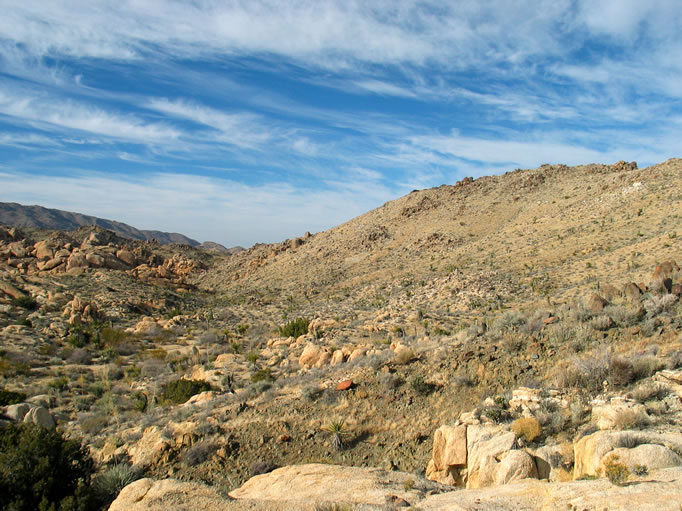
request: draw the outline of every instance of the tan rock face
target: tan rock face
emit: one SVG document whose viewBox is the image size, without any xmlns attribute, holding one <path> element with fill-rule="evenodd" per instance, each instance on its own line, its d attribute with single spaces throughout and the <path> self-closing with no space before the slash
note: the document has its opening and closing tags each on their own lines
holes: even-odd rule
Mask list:
<svg viewBox="0 0 682 511">
<path fill-rule="evenodd" d="M 137 266 L 137 261 L 135 255 L 130 251 L 126 249 L 122 249 L 116 252 L 116 257 L 121 261 L 127 265 L 132 266 Z"/>
<path fill-rule="evenodd" d="M 682 435 L 665 435 L 641 431 L 624 431 L 620 432 L 606 431 L 601 431 L 585 437 L 574 444 L 575 462 L 573 478 L 579 479 L 585 476 L 601 476 L 604 459 L 616 451 L 623 460 L 628 460 L 631 465 L 651 463 L 654 467 L 658 462 L 665 466 L 682 461 L 679 456 L 663 445 L 671 445 L 678 449 L 682 446 Z M 654 458 L 660 456 L 659 460 Z"/>
<path fill-rule="evenodd" d="M 67 272 L 73 269 L 82 268 L 87 268 L 89 265 L 87 260 L 84 254 L 80 253 L 73 253 L 69 258 L 67 262 Z"/>
<path fill-rule="evenodd" d="M 26 294 L 15 287 L 11 284 L 7 282 L 0 280 L 0 292 L 12 298 L 20 298 L 26 296 Z"/>
<path fill-rule="evenodd" d="M 466 466 L 467 460 L 467 428 L 464 424 L 457 426 L 442 426 L 436 430 L 434 436 L 432 456 L 436 470 L 444 470 L 451 466 Z"/>
<path fill-rule="evenodd" d="M 145 429 L 142 437 L 129 451 L 131 462 L 135 465 L 142 467 L 150 466 L 159 460 L 163 454 L 170 446 L 169 440 L 164 437 L 159 427 L 152 426 Z"/>
<path fill-rule="evenodd" d="M 467 469 L 468 475 L 467 488 L 480 488 L 494 484 L 494 472 L 500 455 L 513 449 L 517 443 L 515 433 L 506 431 L 497 426 L 479 425 L 472 425 L 467 427 Z"/>
<path fill-rule="evenodd" d="M 317 362 L 322 352 L 322 348 L 312 343 L 308 343 L 305 347 L 302 353 L 299 358 L 298 362 L 301 367 L 308 368 L 314 366 Z"/>
<path fill-rule="evenodd" d="M 536 465 L 532 457 L 524 451 L 518 450 L 512 450 L 505 454 L 495 469 L 494 484 L 497 486 L 528 478 L 537 479 L 538 475 Z"/>
<path fill-rule="evenodd" d="M 389 497 L 397 497 L 413 505 L 420 499 L 410 492 L 405 482 L 411 479 L 414 484 L 414 475 L 398 472 L 388 472 L 380 469 L 339 466 L 320 464 L 309 464 L 284 467 L 269 473 L 253 477 L 240 488 L 229 493 L 232 498 L 266 501 L 286 502 L 290 509 L 305 509 L 316 504 L 331 503 L 344 503 L 348 505 L 362 505 L 379 506 L 383 509 Z M 433 489 L 439 488 L 437 484 L 424 482 L 426 488 Z"/>
<path fill-rule="evenodd" d="M 608 459 L 613 457 L 617 457 L 619 462 L 625 464 L 630 471 L 634 470 L 636 466 L 646 466 L 649 470 L 679 466 L 682 466 L 682 458 L 672 450 L 662 445 L 652 444 L 643 444 L 630 449 L 626 448 L 618 448 L 611 451 L 605 456 L 601 460 L 599 469 L 601 474 L 604 474 L 604 466 Z"/>
</svg>

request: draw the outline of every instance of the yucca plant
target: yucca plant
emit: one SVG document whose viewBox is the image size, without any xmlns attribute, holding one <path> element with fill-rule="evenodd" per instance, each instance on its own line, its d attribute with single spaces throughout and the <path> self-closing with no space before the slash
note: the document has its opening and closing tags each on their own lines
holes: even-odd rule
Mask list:
<svg viewBox="0 0 682 511">
<path fill-rule="evenodd" d="M 348 434 L 345 428 L 345 423 L 344 419 L 332 419 L 325 425 L 323 429 L 331 434 L 331 444 L 334 449 L 338 450 L 342 450 L 345 446 L 343 441 L 343 437 Z"/>
</svg>

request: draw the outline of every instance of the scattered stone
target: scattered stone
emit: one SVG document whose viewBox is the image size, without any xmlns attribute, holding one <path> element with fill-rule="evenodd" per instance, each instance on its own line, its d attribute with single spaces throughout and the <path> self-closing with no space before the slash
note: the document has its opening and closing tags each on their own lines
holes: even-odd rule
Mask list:
<svg viewBox="0 0 682 511">
<path fill-rule="evenodd" d="M 336 389 L 338 391 L 344 391 L 349 389 L 353 387 L 353 382 L 351 379 L 347 379 L 337 384 Z"/>
</svg>

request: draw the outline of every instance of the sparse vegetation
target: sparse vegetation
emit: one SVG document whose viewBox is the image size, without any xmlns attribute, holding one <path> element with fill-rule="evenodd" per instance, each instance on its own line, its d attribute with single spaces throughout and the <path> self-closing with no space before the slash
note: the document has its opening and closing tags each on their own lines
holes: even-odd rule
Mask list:
<svg viewBox="0 0 682 511">
<path fill-rule="evenodd" d="M 542 432 L 542 428 L 539 421 L 533 417 L 523 417 L 512 422 L 511 428 L 514 433 L 528 442 L 532 442 L 540 436 Z"/>
<path fill-rule="evenodd" d="M 165 390 L 160 397 L 162 402 L 170 404 L 181 404 L 186 402 L 192 396 L 212 389 L 211 385 L 204 381 L 194 380 L 179 379 L 169 382 Z"/>
<path fill-rule="evenodd" d="M 296 338 L 307 333 L 310 321 L 306 319 L 302 318 L 297 318 L 297 319 L 290 321 L 284 325 L 278 328 L 279 335 L 282 337 L 292 337 Z"/>
</svg>

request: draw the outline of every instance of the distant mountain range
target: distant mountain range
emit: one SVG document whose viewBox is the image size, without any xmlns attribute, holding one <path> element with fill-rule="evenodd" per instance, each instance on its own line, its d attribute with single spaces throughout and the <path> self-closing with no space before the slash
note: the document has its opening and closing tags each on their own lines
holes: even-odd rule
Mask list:
<svg viewBox="0 0 682 511">
<path fill-rule="evenodd" d="M 6 203 L 0 202 L 0 224 L 9 226 L 64 230 L 74 230 L 82 226 L 95 225 L 112 231 L 125 238 L 140 240 L 156 240 L 162 244 L 184 244 L 194 246 L 200 246 L 199 242 L 181 234 L 150 230 L 140 230 L 124 223 L 100 218 L 92 216 L 34 205 L 26 206 L 16 203 Z M 223 246 L 208 241 L 214 251 Z"/>
</svg>

